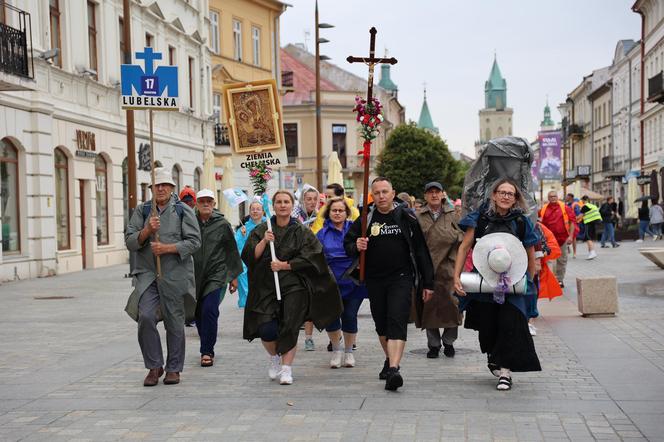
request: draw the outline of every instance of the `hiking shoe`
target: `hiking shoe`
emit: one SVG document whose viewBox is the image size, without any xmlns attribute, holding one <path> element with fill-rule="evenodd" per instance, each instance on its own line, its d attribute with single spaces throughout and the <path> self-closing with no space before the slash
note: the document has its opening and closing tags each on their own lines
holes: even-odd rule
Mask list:
<svg viewBox="0 0 664 442">
<path fill-rule="evenodd" d="M 315 346 L 314 342 L 312 338 L 306 338 L 305 340 L 304 347 L 305 351 L 313 351 L 315 350 Z"/>
<path fill-rule="evenodd" d="M 455 356 L 455 350 L 453 346 L 454 345 L 451 345 L 443 344 L 444 349 L 443 350 L 443 354 L 447 357 L 451 358 Z"/>
<path fill-rule="evenodd" d="M 333 368 L 341 368 L 343 359 L 344 359 L 344 352 L 342 351 L 334 351 L 332 357 L 330 361 L 330 367 Z"/>
<path fill-rule="evenodd" d="M 279 375 L 282 370 L 282 368 L 280 358 L 278 355 L 275 355 L 270 357 L 270 363 L 268 371 L 268 375 L 271 380 L 275 380 Z"/>
<path fill-rule="evenodd" d="M 399 387 L 403 386 L 403 379 L 399 372 L 399 368 L 390 367 L 387 372 L 387 377 L 385 385 L 385 389 L 391 391 L 396 391 Z"/>
<path fill-rule="evenodd" d="M 379 379 L 382 380 L 386 380 L 387 378 L 387 374 L 389 367 L 389 360 L 387 359 L 384 361 L 384 365 L 382 369 L 379 374 Z"/>
<path fill-rule="evenodd" d="M 427 358 L 434 359 L 439 357 L 440 348 L 438 347 L 429 347 L 429 351 L 427 353 Z"/>
<path fill-rule="evenodd" d="M 355 367 L 355 360 L 354 356 L 352 352 L 349 352 L 344 354 L 344 364 L 343 362 L 344 367 L 350 368 Z"/>
<path fill-rule="evenodd" d="M 280 375 L 280 384 L 283 385 L 290 385 L 293 383 L 292 368 L 291 366 L 282 366 L 282 369 Z"/>
</svg>

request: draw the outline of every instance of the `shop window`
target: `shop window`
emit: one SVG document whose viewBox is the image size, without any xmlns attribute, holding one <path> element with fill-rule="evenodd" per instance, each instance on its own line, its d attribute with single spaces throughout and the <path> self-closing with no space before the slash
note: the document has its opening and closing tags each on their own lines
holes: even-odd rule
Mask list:
<svg viewBox="0 0 664 442">
<path fill-rule="evenodd" d="M 97 228 L 96 232 L 98 245 L 105 245 L 109 243 L 109 231 L 108 208 L 108 194 L 107 171 L 107 163 L 103 156 L 98 154 L 95 159 L 96 195 L 96 214 Z"/>
<path fill-rule="evenodd" d="M 180 182 L 181 176 L 181 171 L 179 165 L 175 164 L 172 169 L 172 177 L 173 181 L 175 184 L 175 192 L 179 193 L 179 192 L 181 181 Z"/>
<path fill-rule="evenodd" d="M 54 152 L 55 180 L 56 214 L 57 245 L 59 250 L 66 250 L 70 249 L 70 229 L 69 206 L 69 193 L 68 158 L 60 148 L 56 148 Z"/>
<path fill-rule="evenodd" d="M 201 190 L 201 170 L 197 167 L 194 171 L 194 188 L 197 192 Z"/>
<path fill-rule="evenodd" d="M 3 253 L 20 253 L 20 248 L 19 197 L 18 180 L 18 151 L 6 138 L 0 141 L 0 198 L 2 229 L 2 249 Z"/>
</svg>

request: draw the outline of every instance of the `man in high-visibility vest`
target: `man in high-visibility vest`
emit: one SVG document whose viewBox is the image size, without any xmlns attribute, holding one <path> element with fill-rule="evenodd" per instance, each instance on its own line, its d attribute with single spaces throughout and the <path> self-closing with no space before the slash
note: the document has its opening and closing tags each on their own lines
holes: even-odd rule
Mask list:
<svg viewBox="0 0 664 442">
<path fill-rule="evenodd" d="M 572 244 L 575 231 L 575 218 L 574 210 L 570 207 L 566 206 L 563 202 L 559 201 L 558 195 L 556 191 L 550 191 L 548 194 L 548 203 L 544 204 L 539 213 L 542 224 L 552 232 L 561 250 L 561 254 L 555 261 L 549 261 L 559 283 L 561 287 L 564 287 L 564 279 L 568 255 L 568 245 Z"/>
<path fill-rule="evenodd" d="M 596 258 L 597 254 L 594 248 L 593 240 L 596 240 L 596 227 L 601 221 L 601 215 L 597 206 L 589 202 L 589 197 L 585 195 L 581 198 L 584 204 L 581 208 L 581 213 L 577 218 L 578 222 L 584 221 L 583 222 L 585 226 L 586 238 L 586 243 L 588 247 L 588 256 L 586 259 L 590 260 Z"/>
</svg>

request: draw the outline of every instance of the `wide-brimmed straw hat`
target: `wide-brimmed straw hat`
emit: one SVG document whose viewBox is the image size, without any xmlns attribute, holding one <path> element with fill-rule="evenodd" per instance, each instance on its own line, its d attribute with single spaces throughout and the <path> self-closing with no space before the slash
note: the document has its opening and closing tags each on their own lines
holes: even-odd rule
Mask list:
<svg viewBox="0 0 664 442">
<path fill-rule="evenodd" d="M 507 233 L 491 233 L 479 239 L 474 247 L 472 257 L 474 266 L 476 267 L 480 274 L 491 286 L 497 287 L 501 274 L 505 273 L 510 278 L 511 284 L 515 284 L 521 280 L 527 271 L 528 263 L 528 259 L 526 251 L 520 240 L 514 235 Z"/>
</svg>

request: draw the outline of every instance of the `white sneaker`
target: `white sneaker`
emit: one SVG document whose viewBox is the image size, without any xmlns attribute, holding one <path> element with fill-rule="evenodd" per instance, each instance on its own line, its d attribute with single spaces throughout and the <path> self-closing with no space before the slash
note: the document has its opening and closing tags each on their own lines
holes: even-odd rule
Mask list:
<svg viewBox="0 0 664 442">
<path fill-rule="evenodd" d="M 281 370 L 280 377 L 280 384 L 283 385 L 291 385 L 293 382 L 292 371 L 292 367 L 290 366 L 283 365 Z"/>
<path fill-rule="evenodd" d="M 268 375 L 271 380 L 275 380 L 282 370 L 282 368 L 280 359 L 281 358 L 277 355 L 273 356 L 270 356 L 270 365 L 268 371 Z"/>
<path fill-rule="evenodd" d="M 537 334 L 537 330 L 535 326 L 529 323 L 528 325 L 530 334 L 532 336 L 536 336 Z"/>
<path fill-rule="evenodd" d="M 350 368 L 355 366 L 355 359 L 353 354 L 352 352 L 350 353 L 345 353 L 344 356 L 344 366 Z"/>
<path fill-rule="evenodd" d="M 591 260 L 597 257 L 597 254 L 595 250 L 591 251 L 586 259 L 589 260 Z"/>
<path fill-rule="evenodd" d="M 333 368 L 339 368 L 342 366 L 342 362 L 344 357 L 344 352 L 342 351 L 333 351 L 333 353 L 332 357 L 330 361 L 330 367 Z"/>
<path fill-rule="evenodd" d="M 638 239 L 637 241 L 636 239 L 636 243 L 641 243 L 644 241 L 642 239 Z"/>
</svg>

